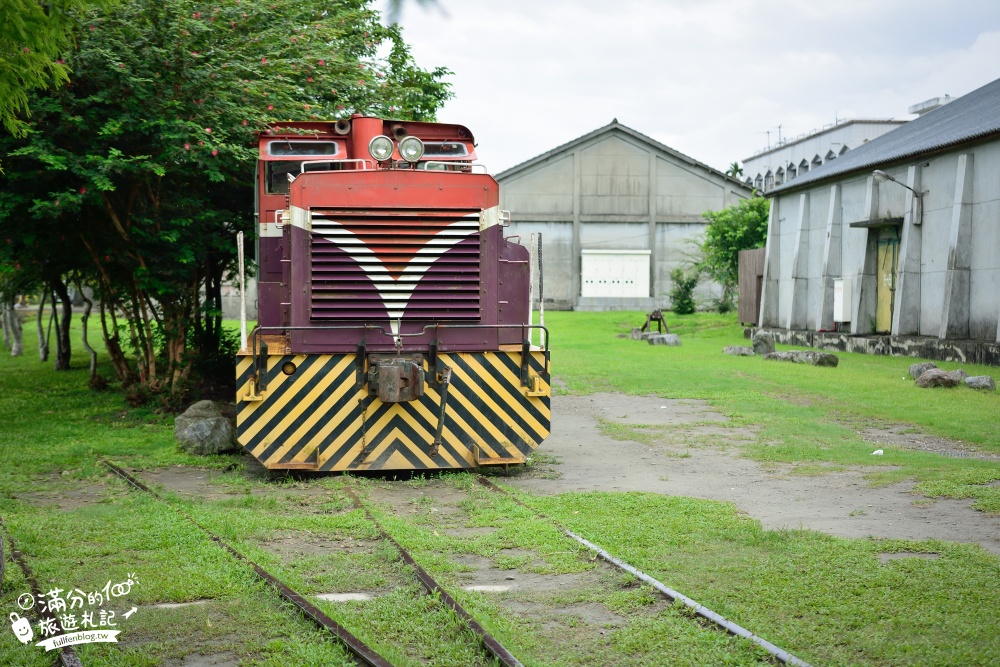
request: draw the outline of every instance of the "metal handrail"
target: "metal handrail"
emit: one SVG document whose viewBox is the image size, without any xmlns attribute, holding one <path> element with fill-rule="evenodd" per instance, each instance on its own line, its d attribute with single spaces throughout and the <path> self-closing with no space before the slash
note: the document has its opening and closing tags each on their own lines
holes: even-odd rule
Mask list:
<svg viewBox="0 0 1000 667">
<path fill-rule="evenodd" d="M 350 159 L 333 159 L 302 161 L 300 173 L 322 173 L 325 171 L 348 171 L 369 170 L 374 168 L 374 163 L 369 160 L 360 158 Z M 306 170 L 306 165 L 315 164 L 331 164 L 333 163 L 341 164 L 354 163 L 359 163 L 362 167 L 353 169 L 336 169 L 309 171 Z M 369 167 L 370 163 L 373 167 Z"/>
<path fill-rule="evenodd" d="M 392 338 L 408 338 L 424 336 L 431 330 L 452 329 L 518 329 L 524 332 L 530 330 L 539 330 L 545 333 L 546 343 L 542 350 L 549 352 L 548 339 L 549 331 L 544 325 L 525 324 L 425 324 L 419 332 L 402 333 L 396 334 L 386 331 L 385 326 L 368 324 L 358 325 L 317 325 L 295 326 L 270 326 L 266 327 L 258 326 L 253 331 L 253 352 L 256 357 L 257 340 L 266 330 L 278 333 L 288 331 L 358 331 L 379 331 L 382 335 Z M 366 336 L 362 336 L 362 340 L 366 340 Z"/>
<path fill-rule="evenodd" d="M 472 170 L 476 168 L 481 168 L 483 174 L 489 174 L 486 165 L 481 163 L 472 163 L 455 160 L 455 161 L 429 160 L 420 162 L 417 164 L 425 165 L 422 170 L 428 170 L 426 165 L 441 165 L 453 167 L 457 165 L 464 169 L 448 169 L 442 170 L 446 173 L 448 172 L 457 173 L 476 173 Z M 466 166 L 470 170 L 467 172 L 463 171 Z"/>
</svg>

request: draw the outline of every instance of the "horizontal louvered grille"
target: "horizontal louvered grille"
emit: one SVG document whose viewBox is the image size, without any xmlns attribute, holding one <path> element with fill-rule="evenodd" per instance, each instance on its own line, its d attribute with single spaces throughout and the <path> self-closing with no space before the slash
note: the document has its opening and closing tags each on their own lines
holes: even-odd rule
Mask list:
<svg viewBox="0 0 1000 667">
<path fill-rule="evenodd" d="M 315 320 L 471 320 L 480 318 L 480 241 L 478 212 L 454 216 L 372 216 L 314 212 L 312 216 L 311 273 L 311 318 Z"/>
</svg>

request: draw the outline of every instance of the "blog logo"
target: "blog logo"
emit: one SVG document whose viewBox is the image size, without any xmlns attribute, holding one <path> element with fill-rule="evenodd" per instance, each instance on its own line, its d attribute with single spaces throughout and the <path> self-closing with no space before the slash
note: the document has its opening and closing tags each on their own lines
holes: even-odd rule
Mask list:
<svg viewBox="0 0 1000 667">
<path fill-rule="evenodd" d="M 29 620 L 25 617 L 20 617 L 16 612 L 11 612 L 9 616 L 12 623 L 12 629 L 16 637 L 22 644 L 26 644 L 33 639 L 33 631 Z"/>
</svg>

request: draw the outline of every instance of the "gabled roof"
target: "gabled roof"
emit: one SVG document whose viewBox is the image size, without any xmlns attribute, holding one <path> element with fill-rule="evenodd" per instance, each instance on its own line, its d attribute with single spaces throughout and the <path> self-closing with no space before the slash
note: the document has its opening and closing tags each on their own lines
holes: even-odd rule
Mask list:
<svg viewBox="0 0 1000 667">
<path fill-rule="evenodd" d="M 788 192 L 853 172 L 866 171 L 917 156 L 984 139 L 1000 134 L 1000 78 L 968 94 L 923 115 L 883 135 L 847 152 L 843 155 L 764 193 L 769 197 Z"/>
<path fill-rule="evenodd" d="M 566 152 L 599 136 L 616 132 L 620 132 L 669 155 L 696 167 L 700 168 L 737 186 L 744 190 L 752 190 L 745 183 L 694 159 L 639 132 L 622 124 L 615 118 L 609 124 L 554 148 L 540 155 L 505 170 L 495 175 L 495 179 L 499 181 L 525 171 L 561 153 Z"/>
</svg>

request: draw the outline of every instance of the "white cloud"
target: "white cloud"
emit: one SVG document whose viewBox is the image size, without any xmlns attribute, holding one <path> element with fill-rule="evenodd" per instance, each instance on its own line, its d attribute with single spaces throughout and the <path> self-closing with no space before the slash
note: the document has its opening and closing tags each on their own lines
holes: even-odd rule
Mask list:
<svg viewBox="0 0 1000 667">
<path fill-rule="evenodd" d="M 495 173 L 609 123 L 613 118 L 719 170 L 765 146 L 769 129 L 772 143 L 781 124 L 783 136 L 794 136 L 844 117 L 905 118 L 908 105 L 946 93 L 962 95 L 996 78 L 1000 52 L 1000 4 L 989 0 L 956 0 L 947 4 L 931 0 L 841 0 L 835 4 L 794 0 L 618 0 L 508 0 L 504 2 L 438 0 L 448 16 L 408 0 L 402 18 L 404 33 L 422 67 L 449 66 L 456 96 L 439 115 L 440 120 L 468 125 L 478 140 L 480 158 Z"/>
</svg>

